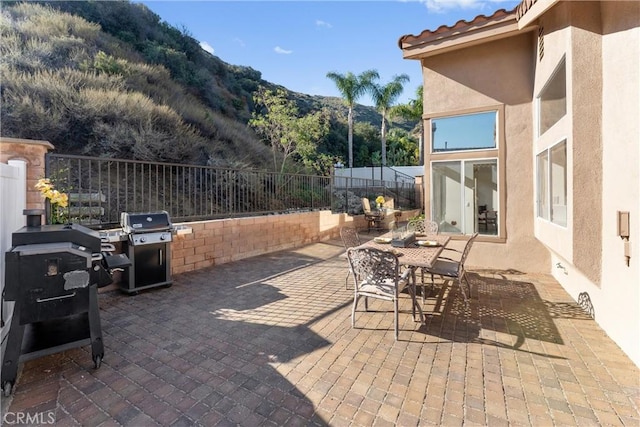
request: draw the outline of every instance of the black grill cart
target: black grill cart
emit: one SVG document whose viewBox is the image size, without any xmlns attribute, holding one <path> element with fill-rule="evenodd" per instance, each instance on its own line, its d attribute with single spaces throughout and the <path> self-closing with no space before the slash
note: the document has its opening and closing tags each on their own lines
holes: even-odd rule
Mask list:
<svg viewBox="0 0 640 427">
<path fill-rule="evenodd" d="M 141 290 L 159 287 L 168 287 L 172 285 L 171 274 L 171 245 L 173 232 L 175 231 L 168 213 L 164 211 L 136 213 L 121 212 L 121 225 L 123 234 L 127 237 L 123 244 L 123 249 L 132 265 L 124 276 L 120 284 L 121 290 L 128 294 L 136 294 Z"/>
<path fill-rule="evenodd" d="M 93 362 L 96 368 L 100 366 L 104 353 L 98 301 L 97 288 L 111 283 L 111 273 L 105 267 L 105 256 L 102 252 L 102 242 L 97 232 L 76 224 L 58 225 L 40 225 L 41 210 L 24 211 L 28 215 L 27 225 L 12 234 L 12 248 L 5 253 L 5 287 L 2 299 L 15 302 L 1 370 L 1 383 L 5 396 L 9 395 L 15 382 L 19 363 L 50 354 L 85 345 L 91 345 Z M 119 257 L 121 266 L 127 266 L 126 259 Z"/>
</svg>

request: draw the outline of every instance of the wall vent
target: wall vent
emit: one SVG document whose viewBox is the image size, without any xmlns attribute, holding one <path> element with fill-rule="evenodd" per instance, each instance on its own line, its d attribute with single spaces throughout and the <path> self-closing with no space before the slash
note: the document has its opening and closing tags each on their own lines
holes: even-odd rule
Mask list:
<svg viewBox="0 0 640 427">
<path fill-rule="evenodd" d="M 544 29 L 541 25 L 539 28 L 538 35 L 538 49 L 539 61 L 542 61 L 544 54 Z"/>
</svg>

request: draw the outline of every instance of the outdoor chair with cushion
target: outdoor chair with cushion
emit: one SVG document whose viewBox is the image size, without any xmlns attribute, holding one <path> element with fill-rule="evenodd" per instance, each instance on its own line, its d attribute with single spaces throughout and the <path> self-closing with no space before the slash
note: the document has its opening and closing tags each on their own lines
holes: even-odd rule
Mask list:
<svg viewBox="0 0 640 427">
<path fill-rule="evenodd" d="M 457 260 L 452 258 L 440 256 L 434 263 L 432 267 L 424 269 L 431 275 L 433 286 L 435 275 L 455 280 L 459 287 L 465 301 L 468 305 L 468 298 L 470 297 L 471 289 L 468 279 L 466 278 L 465 263 L 474 241 L 478 235 L 477 231 L 467 241 L 463 250 L 459 251 L 451 248 L 445 248 L 445 250 L 459 253 L 459 257 Z M 463 280 L 467 283 L 467 291 L 466 293 L 462 283 Z M 423 298 L 424 296 L 424 289 L 423 291 Z"/>
<path fill-rule="evenodd" d="M 345 250 L 362 245 L 361 244 L 361 241 L 357 231 L 354 227 L 345 226 L 340 229 L 340 234 Z M 351 273 L 350 268 L 345 279 L 345 288 L 349 290 L 348 284 L 348 280 Z"/>
<path fill-rule="evenodd" d="M 412 301 L 412 312 L 415 322 L 415 310 L 418 309 L 422 323 L 424 320 L 421 308 L 416 302 L 415 291 L 415 285 L 410 281 L 411 270 L 407 269 L 401 273 L 400 266 L 397 256 L 393 253 L 373 248 L 351 248 L 346 252 L 354 282 L 354 298 L 352 312 L 352 327 L 355 327 L 355 319 L 357 304 L 361 297 L 365 297 L 365 311 L 368 311 L 368 298 L 380 299 L 392 302 L 394 306 L 394 336 L 397 341 L 399 328 L 398 324 L 399 294 L 407 287 Z"/>
<path fill-rule="evenodd" d="M 381 230 L 381 223 L 384 219 L 384 212 L 380 211 L 372 211 L 370 206 L 370 202 L 368 198 L 362 198 L 362 206 L 365 218 L 367 222 L 368 226 L 368 233 L 372 229 Z"/>
</svg>

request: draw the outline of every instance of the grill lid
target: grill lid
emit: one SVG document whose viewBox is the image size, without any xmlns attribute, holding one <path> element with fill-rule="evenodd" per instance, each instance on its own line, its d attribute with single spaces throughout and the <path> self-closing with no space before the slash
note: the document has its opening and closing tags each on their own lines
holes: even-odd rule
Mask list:
<svg viewBox="0 0 640 427">
<path fill-rule="evenodd" d="M 101 243 L 100 236 L 98 232 L 78 224 L 68 224 L 64 225 L 58 224 L 54 225 L 28 226 L 23 227 L 12 234 L 12 246 L 42 244 L 64 242 L 71 242 L 79 246 L 87 247 L 93 253 L 101 253 Z"/>
<path fill-rule="evenodd" d="M 157 231 L 167 231 L 172 229 L 172 224 L 169 215 L 167 211 L 157 211 L 159 212 L 136 213 L 129 213 L 125 212 L 121 213 L 120 225 L 125 232 L 130 234 L 137 233 L 145 233 Z"/>
</svg>

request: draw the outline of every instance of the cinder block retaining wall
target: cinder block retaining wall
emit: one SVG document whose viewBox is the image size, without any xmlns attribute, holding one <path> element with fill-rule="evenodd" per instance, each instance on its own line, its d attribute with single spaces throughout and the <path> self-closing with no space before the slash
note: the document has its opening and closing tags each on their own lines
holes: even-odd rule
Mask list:
<svg viewBox="0 0 640 427">
<path fill-rule="evenodd" d="M 172 244 L 172 274 L 177 274 L 271 252 L 294 248 L 305 244 L 329 239 L 339 235 L 339 227 L 345 224 L 354 224 L 353 218 L 341 215 L 333 215 L 328 211 L 300 213 L 192 222 L 181 224 L 191 228 L 191 233 L 176 236 Z"/>
<path fill-rule="evenodd" d="M 180 224 L 191 228 L 191 233 L 175 236 L 172 246 L 171 267 L 172 275 L 221 264 L 267 253 L 299 247 L 309 243 L 324 241 L 334 238 L 339 238 L 339 231 L 342 226 L 353 226 L 360 230 L 366 229 L 367 225 L 363 216 L 349 216 L 345 214 L 333 214 L 329 211 L 310 212 L 193 222 Z M 416 209 L 412 211 L 403 211 L 399 221 L 405 221 L 419 213 Z"/>
</svg>

